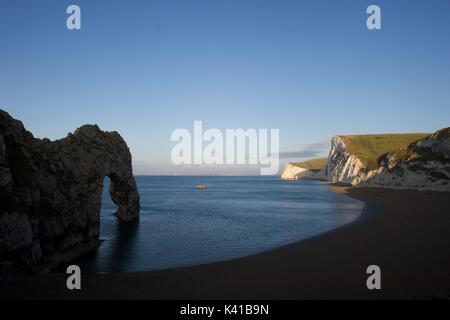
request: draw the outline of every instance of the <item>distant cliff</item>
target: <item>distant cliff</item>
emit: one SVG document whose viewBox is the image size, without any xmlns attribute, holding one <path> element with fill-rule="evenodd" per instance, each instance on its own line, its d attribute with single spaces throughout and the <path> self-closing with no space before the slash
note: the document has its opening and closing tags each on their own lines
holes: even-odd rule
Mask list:
<svg viewBox="0 0 450 320">
<path fill-rule="evenodd" d="M 62 140 L 35 139 L 30 132 L 26 131 L 21 122 L 12 118 L 7 112 L 0 111 L 0 272 L 11 272 L 30 273 L 46 270 L 86 253 L 95 248 L 99 243 L 99 225 L 103 180 L 107 176 L 111 179 L 110 192 L 111 198 L 118 206 L 117 216 L 122 220 L 130 221 L 138 217 L 140 208 L 138 191 L 132 172 L 131 155 L 125 142 L 117 132 L 104 132 L 94 125 L 84 125 Z"/>
<path fill-rule="evenodd" d="M 431 135 L 423 134 L 389 135 L 341 136 L 333 136 L 325 173 L 328 180 L 334 182 L 349 183 L 355 186 L 381 187 L 394 188 L 445 191 L 450 191 L 450 128 L 445 128 Z M 386 148 L 388 151 L 381 154 L 377 148 Z"/>
<path fill-rule="evenodd" d="M 281 178 L 285 180 L 310 179 L 318 180 L 325 179 L 324 168 L 327 162 L 327 158 L 317 158 L 311 159 L 303 162 L 295 163 L 287 163 L 282 173 Z"/>
</svg>

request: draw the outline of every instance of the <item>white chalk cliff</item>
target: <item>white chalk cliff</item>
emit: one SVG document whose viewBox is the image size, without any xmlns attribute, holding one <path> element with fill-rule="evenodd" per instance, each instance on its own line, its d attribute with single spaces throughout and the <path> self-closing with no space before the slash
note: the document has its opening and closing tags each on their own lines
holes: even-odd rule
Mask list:
<svg viewBox="0 0 450 320">
<path fill-rule="evenodd" d="M 371 168 L 356 155 L 351 153 L 344 140 L 339 136 L 334 136 L 331 141 L 331 148 L 325 168 L 320 171 L 307 169 L 297 165 L 289 163 L 285 166 L 281 178 L 287 180 L 308 179 L 327 180 L 332 182 L 349 184 L 359 187 L 379 187 L 399 189 L 412 189 L 436 191 L 450 191 L 450 128 L 445 128 L 412 143 L 407 146 L 393 150 L 380 156 L 377 160 L 376 168 Z"/>
<path fill-rule="evenodd" d="M 324 171 L 320 171 L 303 168 L 297 165 L 295 165 L 291 163 L 287 163 L 282 173 L 281 178 L 285 180 L 289 180 L 308 179 L 318 180 L 325 179 Z"/>
<path fill-rule="evenodd" d="M 401 189 L 412 189 L 438 191 L 450 191 L 450 128 L 446 128 L 413 143 L 406 147 L 394 150 L 379 157 L 378 162 L 378 167 L 372 170 L 355 155 L 349 153 L 344 141 L 338 136 L 333 137 L 330 152 L 325 170 L 327 179 L 332 182 L 349 183 L 354 186 L 367 187 L 381 187 Z"/>
<path fill-rule="evenodd" d="M 334 136 L 331 141 L 331 149 L 328 158 L 327 164 L 325 168 L 325 173 L 327 180 L 334 182 L 347 183 L 354 185 L 358 184 L 361 180 L 362 176 L 366 169 L 366 165 L 355 155 L 349 153 L 348 149 L 343 139 L 338 136 Z"/>
</svg>

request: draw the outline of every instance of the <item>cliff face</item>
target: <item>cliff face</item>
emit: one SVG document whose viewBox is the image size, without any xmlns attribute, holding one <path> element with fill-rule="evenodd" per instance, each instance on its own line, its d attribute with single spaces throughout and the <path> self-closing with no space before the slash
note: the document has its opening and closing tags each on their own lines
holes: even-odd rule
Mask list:
<svg viewBox="0 0 450 320">
<path fill-rule="evenodd" d="M 328 180 L 333 182 L 348 183 L 354 185 L 359 183 L 363 174 L 367 167 L 363 163 L 357 156 L 350 154 L 343 140 L 338 136 L 332 137 L 331 147 L 325 171 L 326 171 L 326 176 Z"/>
<path fill-rule="evenodd" d="M 285 180 L 311 179 L 318 180 L 326 178 L 323 172 L 324 171 L 313 170 L 304 168 L 294 165 L 290 163 L 287 163 L 282 173 L 281 178 Z"/>
<path fill-rule="evenodd" d="M 368 186 L 394 188 L 406 188 L 423 190 L 444 191 L 450 191 L 450 128 L 445 128 L 431 135 L 412 143 L 406 147 L 396 149 L 379 157 L 377 167 L 369 170 L 369 166 L 361 161 L 356 155 L 351 154 L 343 140 L 339 137 L 333 137 L 332 144 L 326 168 L 327 179 L 334 182 L 350 183 L 356 186 Z"/>
<path fill-rule="evenodd" d="M 0 109 L 0 272 L 36 272 L 48 269 L 86 253 L 95 248 L 99 243 L 99 218 L 103 180 L 107 176 L 112 180 L 109 191 L 112 199 L 118 206 L 117 216 L 124 221 L 131 221 L 138 217 L 140 208 L 138 191 L 132 172 L 131 155 L 125 142 L 117 132 L 103 132 L 97 126 L 85 125 L 63 139 L 55 141 L 34 138 L 30 132 L 26 131 L 21 122 L 14 119 Z"/>
</svg>

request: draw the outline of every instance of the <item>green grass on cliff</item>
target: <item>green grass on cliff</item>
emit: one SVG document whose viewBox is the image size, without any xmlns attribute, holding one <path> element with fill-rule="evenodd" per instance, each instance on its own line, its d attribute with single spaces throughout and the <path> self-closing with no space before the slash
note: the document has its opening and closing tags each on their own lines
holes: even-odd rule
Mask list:
<svg viewBox="0 0 450 320">
<path fill-rule="evenodd" d="M 349 153 L 356 155 L 360 160 L 368 164 L 370 169 L 376 168 L 378 164 L 377 160 L 382 155 L 395 149 L 408 146 L 410 144 L 429 135 L 429 133 L 408 133 L 406 134 L 379 134 L 357 135 L 340 136 L 346 145 Z"/>
<path fill-rule="evenodd" d="M 316 158 L 301 162 L 294 162 L 290 164 L 303 168 L 311 170 L 320 170 L 324 168 L 326 164 L 327 160 L 327 158 L 323 157 L 325 158 Z"/>
</svg>

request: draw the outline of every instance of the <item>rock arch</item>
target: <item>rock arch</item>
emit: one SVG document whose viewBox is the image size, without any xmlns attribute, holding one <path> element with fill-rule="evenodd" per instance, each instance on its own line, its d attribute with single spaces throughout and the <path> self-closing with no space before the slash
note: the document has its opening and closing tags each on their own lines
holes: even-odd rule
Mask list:
<svg viewBox="0 0 450 320">
<path fill-rule="evenodd" d="M 121 220 L 130 221 L 138 218 L 140 209 L 139 194 L 132 171 L 131 154 L 125 142 L 117 132 L 104 132 L 95 125 L 84 125 L 63 139 L 52 141 L 45 139 L 36 139 L 30 132 L 26 131 L 21 122 L 12 118 L 7 112 L 0 111 L 0 273 L 9 271 L 32 272 L 47 270 L 88 252 L 99 245 L 99 236 L 101 198 L 104 179 L 107 175 L 111 179 L 110 190 L 111 199 L 118 205 L 117 215 Z"/>
</svg>

